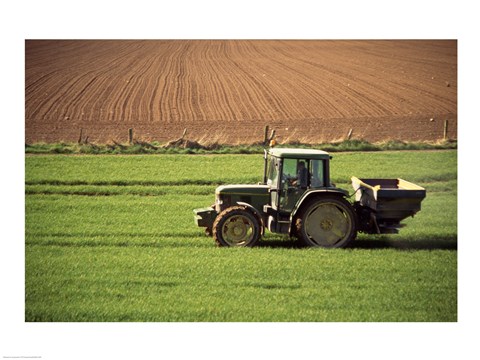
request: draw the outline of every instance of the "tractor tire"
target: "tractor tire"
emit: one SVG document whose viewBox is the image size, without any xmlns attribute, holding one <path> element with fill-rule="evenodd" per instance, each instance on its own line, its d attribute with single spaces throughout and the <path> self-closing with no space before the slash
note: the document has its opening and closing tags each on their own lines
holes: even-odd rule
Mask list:
<svg viewBox="0 0 480 360">
<path fill-rule="evenodd" d="M 313 198 L 304 205 L 301 210 L 295 221 L 295 234 L 301 241 L 305 245 L 313 247 L 336 248 L 345 248 L 356 238 L 357 232 L 357 224 L 356 215 L 350 203 L 339 196 L 325 195 L 325 196 Z"/>
<path fill-rule="evenodd" d="M 218 246 L 239 247 L 252 247 L 258 242 L 261 237 L 261 226 L 259 221 L 255 215 L 244 206 L 232 206 L 222 211 L 216 218 L 213 225 L 213 238 Z"/>
</svg>

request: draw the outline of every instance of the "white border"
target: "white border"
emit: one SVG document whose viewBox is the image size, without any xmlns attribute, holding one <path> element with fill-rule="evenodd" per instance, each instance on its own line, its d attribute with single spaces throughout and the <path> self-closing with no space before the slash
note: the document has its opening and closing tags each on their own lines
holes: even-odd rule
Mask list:
<svg viewBox="0 0 480 360">
<path fill-rule="evenodd" d="M 5 132 L 2 141 L 2 188 L 6 196 L 2 204 L 1 276 L 2 280 L 2 297 L 0 356 L 40 356 L 44 359 L 201 358 L 216 359 L 275 358 L 279 359 L 340 358 L 397 359 L 418 358 L 453 359 L 467 353 L 470 359 L 480 355 L 476 343 L 479 325 L 478 306 L 478 235 L 474 230 L 478 221 L 478 206 L 467 205 L 476 202 L 477 182 L 475 176 L 478 162 L 477 139 L 479 76 L 477 68 L 479 62 L 477 13 L 475 8 L 448 1 L 408 1 L 397 2 L 348 0 L 339 2 L 305 1 L 247 1 L 237 2 L 213 1 L 87 1 L 82 2 L 48 1 L 16 1 L 4 6 L 2 28 L 2 69 L 6 70 L 1 87 Z M 49 39 L 87 39 L 142 39 L 151 38 L 180 39 L 265 39 L 378 39 L 458 39 L 459 57 L 459 202 L 459 322 L 442 324 L 325 324 L 321 323 L 291 324 L 204 324 L 129 324 L 84 324 L 66 323 L 40 324 L 24 323 L 24 246 L 24 103 L 24 39 Z"/>
</svg>

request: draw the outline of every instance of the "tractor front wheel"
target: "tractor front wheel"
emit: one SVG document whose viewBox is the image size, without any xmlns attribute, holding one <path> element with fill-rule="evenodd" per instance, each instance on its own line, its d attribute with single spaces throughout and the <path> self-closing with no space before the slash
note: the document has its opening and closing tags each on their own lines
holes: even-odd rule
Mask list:
<svg viewBox="0 0 480 360">
<path fill-rule="evenodd" d="M 233 206 L 226 209 L 217 216 L 213 225 L 213 237 L 218 246 L 243 247 L 252 247 L 257 243 L 261 236 L 261 226 L 258 219 L 244 206 Z"/>
</svg>

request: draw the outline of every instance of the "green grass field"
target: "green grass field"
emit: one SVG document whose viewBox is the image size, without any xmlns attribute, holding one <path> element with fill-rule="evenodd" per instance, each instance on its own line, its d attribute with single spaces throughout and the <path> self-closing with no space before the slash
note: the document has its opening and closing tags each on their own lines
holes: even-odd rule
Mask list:
<svg viewBox="0 0 480 360">
<path fill-rule="evenodd" d="M 351 191 L 349 177 L 400 177 L 426 187 L 427 197 L 422 204 L 422 209 L 398 235 L 384 236 L 360 235 L 351 249 L 339 250 L 297 248 L 289 238 L 269 233 L 258 247 L 250 249 L 219 248 L 194 225 L 192 209 L 213 204 L 215 186 L 227 183 L 256 183 L 262 179 L 262 155 L 26 155 L 25 321 L 101 321 L 188 321 L 449 321 L 457 321 L 457 150 L 444 150 L 334 154 L 331 172 L 334 183 Z"/>
</svg>

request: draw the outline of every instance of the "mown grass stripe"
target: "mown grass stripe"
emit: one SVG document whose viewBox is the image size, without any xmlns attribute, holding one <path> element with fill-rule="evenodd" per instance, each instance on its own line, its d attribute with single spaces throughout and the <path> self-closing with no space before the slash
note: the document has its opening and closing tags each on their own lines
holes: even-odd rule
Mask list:
<svg viewBox="0 0 480 360">
<path fill-rule="evenodd" d="M 163 196 L 167 194 L 166 192 L 131 191 L 127 192 L 98 191 L 83 191 L 73 190 L 69 191 L 55 190 L 48 190 L 26 189 L 25 192 L 26 195 L 57 195 L 80 196 L 98 197 L 101 196 L 120 196 L 124 195 L 141 196 Z"/>
<path fill-rule="evenodd" d="M 175 186 L 198 185 L 221 185 L 225 180 L 212 180 L 190 179 L 185 179 L 174 181 L 145 181 L 133 180 L 115 181 L 117 180 L 109 181 L 92 181 L 70 180 L 44 179 L 40 179 L 38 180 L 26 180 L 24 185 L 42 185 L 73 186 L 84 185 L 107 186 L 119 186 L 117 187 L 126 186 Z"/>
</svg>

